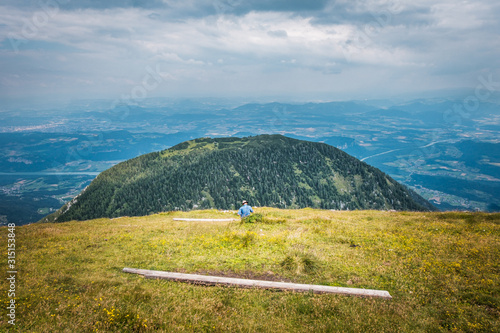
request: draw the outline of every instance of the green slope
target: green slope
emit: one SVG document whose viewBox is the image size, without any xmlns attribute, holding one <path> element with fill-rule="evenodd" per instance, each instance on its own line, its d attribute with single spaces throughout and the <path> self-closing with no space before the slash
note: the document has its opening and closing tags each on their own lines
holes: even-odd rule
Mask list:
<svg viewBox="0 0 500 333">
<path fill-rule="evenodd" d="M 17 281 L 16 286 L 16 326 L 7 323 L 8 303 L 7 262 L 0 272 L 0 279 L 5 280 L 0 317 L 0 332 L 86 332 L 270 332 L 274 333 L 303 332 L 382 332 L 386 333 L 461 332 L 500 332 L 500 214 L 470 213 L 433 213 L 372 211 L 284 210 L 273 208 L 256 208 L 263 218 L 261 223 L 177 221 L 173 218 L 229 218 L 237 215 L 214 210 L 164 213 L 147 216 L 60 223 L 38 223 L 15 228 Z M 393 296 L 392 300 L 325 294 L 278 292 L 270 290 L 198 285 L 172 281 L 145 279 L 121 271 L 125 267 L 187 273 L 346 287 L 386 290 Z M 10 236 L 6 227 L 0 227 L 0 243 L 7 244 Z"/>
<path fill-rule="evenodd" d="M 54 221 L 84 220 L 102 217 L 137 216 L 164 211 L 216 208 L 221 209 L 236 209 L 242 199 L 248 200 L 251 205 L 284 208 L 299 208 L 308 207 L 345 210 L 365 209 L 432 210 L 432 206 L 426 201 L 377 169 L 366 164 L 334 147 L 324 144 L 298 140 L 278 135 L 262 135 L 248 138 L 203 138 L 184 142 L 167 150 L 137 157 L 119 164 L 101 174 L 76 198 L 64 206 L 57 212 L 43 220 Z"/>
</svg>

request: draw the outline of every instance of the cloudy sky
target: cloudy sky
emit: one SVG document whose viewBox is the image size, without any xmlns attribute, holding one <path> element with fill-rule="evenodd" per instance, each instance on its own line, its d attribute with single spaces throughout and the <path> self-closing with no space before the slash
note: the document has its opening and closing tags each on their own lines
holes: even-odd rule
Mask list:
<svg viewBox="0 0 500 333">
<path fill-rule="evenodd" d="M 478 75 L 492 75 L 500 79 L 500 2 L 489 0 L 462 1 L 456 0 L 430 0 L 410 1 L 388 0 L 128 0 L 2 0 L 0 7 L 0 99 L 27 98 L 114 98 L 118 96 L 151 97 L 231 97 L 235 96 L 262 97 L 342 99 L 365 98 L 384 98 L 407 94 L 417 95 L 427 91 L 447 91 L 460 88 L 473 89 L 478 83 Z"/>
</svg>

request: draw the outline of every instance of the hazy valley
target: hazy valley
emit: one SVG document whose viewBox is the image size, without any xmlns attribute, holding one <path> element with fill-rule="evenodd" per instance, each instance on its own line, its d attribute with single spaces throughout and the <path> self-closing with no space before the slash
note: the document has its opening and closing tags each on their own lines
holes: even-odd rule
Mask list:
<svg viewBox="0 0 500 333">
<path fill-rule="evenodd" d="M 246 103 L 240 105 L 218 100 L 193 100 L 177 101 L 147 100 L 140 106 L 114 105 L 108 101 L 86 101 L 66 105 L 63 112 L 58 109 L 4 111 L 0 113 L 0 214 L 3 222 L 12 221 L 23 224 L 36 221 L 59 208 L 83 189 L 100 172 L 120 162 L 143 154 L 168 148 L 183 141 L 199 137 L 246 136 L 268 133 L 281 134 L 291 137 L 330 144 L 382 170 L 398 181 L 411 188 L 442 210 L 468 210 L 499 211 L 500 204 L 500 105 L 482 102 L 474 113 L 460 109 L 460 100 L 422 100 L 396 104 L 385 101 L 343 102 L 295 104 L 273 103 L 264 104 Z"/>
</svg>

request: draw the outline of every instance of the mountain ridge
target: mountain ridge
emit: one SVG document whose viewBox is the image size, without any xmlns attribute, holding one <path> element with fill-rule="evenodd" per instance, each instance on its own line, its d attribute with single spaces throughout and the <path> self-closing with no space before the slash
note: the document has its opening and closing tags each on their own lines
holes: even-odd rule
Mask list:
<svg viewBox="0 0 500 333">
<path fill-rule="evenodd" d="M 163 211 L 216 208 L 221 209 L 236 209 L 243 198 L 254 205 L 282 208 L 302 208 L 306 207 L 345 210 L 368 209 L 386 209 L 423 211 L 434 210 L 432 205 L 379 170 L 328 144 L 300 140 L 278 135 L 261 135 L 244 138 L 201 138 L 180 143 L 166 150 L 139 156 L 121 163 L 101 173 L 85 190 L 55 213 L 41 221 L 87 220 L 91 218 L 146 215 Z"/>
</svg>

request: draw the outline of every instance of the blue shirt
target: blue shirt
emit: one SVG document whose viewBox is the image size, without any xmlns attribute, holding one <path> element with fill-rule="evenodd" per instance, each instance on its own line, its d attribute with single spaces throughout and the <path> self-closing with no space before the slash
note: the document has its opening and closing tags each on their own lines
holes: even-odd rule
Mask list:
<svg viewBox="0 0 500 333">
<path fill-rule="evenodd" d="M 243 218 L 249 216 L 251 212 L 252 213 L 254 212 L 251 206 L 250 206 L 246 204 L 239 209 L 238 214 L 239 215 Z"/>
</svg>

